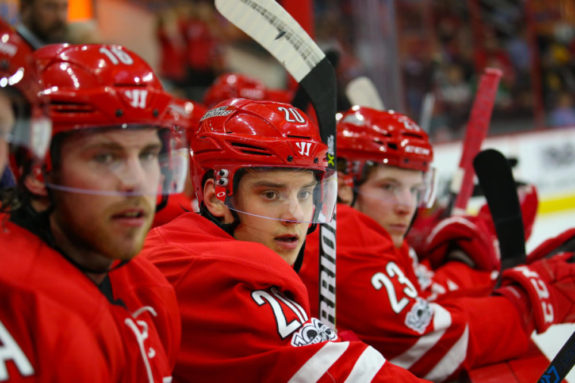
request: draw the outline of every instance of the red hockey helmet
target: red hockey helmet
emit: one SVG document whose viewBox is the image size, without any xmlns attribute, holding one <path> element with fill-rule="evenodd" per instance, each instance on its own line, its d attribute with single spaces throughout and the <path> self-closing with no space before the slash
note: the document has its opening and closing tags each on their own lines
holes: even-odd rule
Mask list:
<svg viewBox="0 0 575 383">
<path fill-rule="evenodd" d="M 261 81 L 254 79 L 242 74 L 232 73 L 228 73 L 219 76 L 208 89 L 204 96 L 203 103 L 209 108 L 222 101 L 232 98 L 244 98 L 256 100 L 261 100 L 265 98 L 266 92 L 266 87 Z"/>
<path fill-rule="evenodd" d="M 420 201 L 428 204 L 430 199 L 433 195 L 433 169 L 431 169 L 431 163 L 433 159 L 433 150 L 426 133 L 412 120 L 408 116 L 392 111 L 384 111 L 361 106 L 354 106 L 341 115 L 338 121 L 337 128 L 337 156 L 345 166 L 344 173 L 352 176 L 355 184 L 359 185 L 366 179 L 366 165 L 382 164 L 406 169 L 419 170 L 425 173 L 426 193 L 432 193 Z"/>
<path fill-rule="evenodd" d="M 228 73 L 219 76 L 208 89 L 204 97 L 204 105 L 210 108 L 222 101 L 232 98 L 245 98 L 255 100 L 268 100 L 288 103 L 292 100 L 292 95 L 290 91 L 278 89 L 271 89 L 265 86 L 263 82 L 242 74 L 232 73 Z"/>
<path fill-rule="evenodd" d="M 43 100 L 38 94 L 40 87 L 39 77 L 32 58 L 32 51 L 29 46 L 11 26 L 0 19 L 0 98 L 2 109 L 0 116 L 0 137 L 11 144 L 13 153 L 20 147 L 36 157 L 42 158 L 47 150 L 51 133 L 51 126 Z M 0 160 L 3 164 L 6 158 L 1 158 Z M 0 166 L 0 175 L 4 166 Z"/>
<path fill-rule="evenodd" d="M 44 88 L 41 93 L 48 98 L 50 114 L 53 124 L 53 141 L 60 135 L 83 132 L 87 133 L 116 130 L 124 131 L 132 129 L 156 129 L 162 141 L 159 163 L 161 167 L 164 182 L 161 189 L 162 194 L 182 192 L 186 171 L 182 166 L 187 167 L 187 144 L 184 130 L 174 128 L 174 118 L 169 108 L 174 98 L 164 91 L 160 82 L 148 64 L 136 54 L 119 45 L 103 45 L 97 44 L 81 45 L 57 44 L 44 47 L 35 52 L 34 56 L 39 66 Z M 55 159 L 47 155 L 45 169 L 49 172 Z M 62 185 L 49 184 L 53 188 L 66 188 Z M 73 191 L 90 193 L 91 191 L 75 190 Z M 153 193 L 157 193 L 160 189 L 156 187 Z M 105 191 L 110 194 L 116 191 Z"/>
<path fill-rule="evenodd" d="M 315 173 L 317 182 L 312 185 L 315 211 L 312 220 L 316 222 L 324 222 L 331 219 L 337 194 L 336 172 L 327 168 L 327 145 L 322 142 L 316 125 L 311 122 L 303 112 L 289 104 L 270 101 L 258 101 L 243 99 L 233 99 L 222 102 L 205 114 L 191 144 L 193 160 L 193 183 L 196 189 L 198 200 L 200 204 L 204 201 L 203 186 L 206 176 L 213 173 L 216 186 L 216 196 L 233 210 L 231 199 L 234 195 L 240 169 L 261 169 L 310 170 Z"/>
<path fill-rule="evenodd" d="M 207 110 L 207 108 L 202 104 L 189 100 L 175 97 L 170 105 L 170 112 L 174 119 L 174 125 L 178 126 L 185 130 L 188 144 L 190 143 L 196 130 L 198 129 L 200 120 Z"/>
</svg>

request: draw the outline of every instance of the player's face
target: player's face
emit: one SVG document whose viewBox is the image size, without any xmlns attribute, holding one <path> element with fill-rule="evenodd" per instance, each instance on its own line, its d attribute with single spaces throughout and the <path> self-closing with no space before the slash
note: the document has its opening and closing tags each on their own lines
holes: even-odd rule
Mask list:
<svg viewBox="0 0 575 383">
<path fill-rule="evenodd" d="M 3 92 L 0 92 L 0 175 L 2 174 L 7 163 L 8 151 L 8 145 L 7 138 L 11 131 L 15 120 L 10 100 Z"/>
<path fill-rule="evenodd" d="M 156 129 L 149 128 L 136 130 L 113 130 L 95 133 L 69 136 L 63 140 L 61 147 L 61 164 L 49 178 L 50 182 L 60 187 L 52 191 L 55 209 L 51 217 L 51 226 L 59 246 L 69 255 L 82 265 L 99 270 L 106 267 L 114 260 L 128 260 L 139 252 L 153 219 L 156 201 L 156 194 L 161 178 L 158 156 L 161 148 L 161 143 Z M 60 190 L 69 187 L 69 191 Z"/>
<path fill-rule="evenodd" d="M 423 185 L 423 174 L 419 171 L 381 165 L 373 169 L 370 173 L 367 180 L 358 189 L 358 193 L 354 208 L 369 216 L 379 223 L 389 233 L 397 247 L 401 246 L 408 229 L 409 225 L 417 206 L 418 195 Z"/>
<path fill-rule="evenodd" d="M 306 237 L 308 228 L 314 212 L 313 189 L 317 184 L 314 174 L 310 171 L 280 170 L 260 171 L 249 172 L 242 177 L 234 201 L 234 207 L 240 218 L 240 223 L 234 232 L 234 237 L 239 240 L 257 242 L 265 245 L 276 252 L 291 265 L 293 265 Z"/>
<path fill-rule="evenodd" d="M 23 19 L 28 26 L 39 38 L 48 43 L 53 43 L 64 42 L 66 38 L 67 26 L 68 0 L 34 0 L 30 6 L 24 12 Z"/>
</svg>

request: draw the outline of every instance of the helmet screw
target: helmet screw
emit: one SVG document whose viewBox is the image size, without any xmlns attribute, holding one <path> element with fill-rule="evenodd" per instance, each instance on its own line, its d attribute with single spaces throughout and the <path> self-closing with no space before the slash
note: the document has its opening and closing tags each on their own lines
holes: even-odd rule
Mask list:
<svg viewBox="0 0 575 383">
<path fill-rule="evenodd" d="M 316 157 L 315 159 L 314 157 L 314 163 L 316 163 L 316 165 L 319 161 L 320 160 Z"/>
<path fill-rule="evenodd" d="M 115 113 L 116 115 L 116 117 L 122 117 L 123 115 L 123 110 L 121 109 L 117 109 Z"/>
<path fill-rule="evenodd" d="M 293 160 L 293 156 L 292 155 L 288 155 L 287 160 L 288 162 L 292 162 Z"/>
<path fill-rule="evenodd" d="M 158 109 L 154 109 L 153 112 L 152 111 L 154 117 L 158 117 L 159 116 L 159 112 Z"/>
</svg>

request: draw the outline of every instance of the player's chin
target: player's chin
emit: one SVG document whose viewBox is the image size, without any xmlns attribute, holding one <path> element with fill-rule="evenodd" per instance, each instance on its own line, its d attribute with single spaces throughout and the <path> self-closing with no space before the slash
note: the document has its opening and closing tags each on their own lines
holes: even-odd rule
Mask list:
<svg viewBox="0 0 575 383">
<path fill-rule="evenodd" d="M 142 249 L 144 241 L 137 241 L 139 242 L 125 243 L 123 244 L 112 252 L 112 258 L 116 260 L 128 261 L 132 259 L 138 255 Z"/>
<path fill-rule="evenodd" d="M 274 248 L 275 252 L 279 254 L 283 259 L 291 265 L 293 266 L 301 249 L 303 245 L 303 242 L 302 242 L 292 248 L 287 248 L 283 246 L 274 246 Z"/>
<path fill-rule="evenodd" d="M 392 235 L 392 239 L 395 247 L 398 248 L 402 246 L 404 241 L 404 235 Z"/>
<path fill-rule="evenodd" d="M 129 260 L 133 258 L 139 254 L 143 247 L 147 231 L 140 230 L 136 233 L 131 233 L 132 235 L 125 236 L 109 242 L 111 246 L 108 246 L 108 253 L 110 258 L 117 260 L 121 260 L 125 261 Z"/>
</svg>

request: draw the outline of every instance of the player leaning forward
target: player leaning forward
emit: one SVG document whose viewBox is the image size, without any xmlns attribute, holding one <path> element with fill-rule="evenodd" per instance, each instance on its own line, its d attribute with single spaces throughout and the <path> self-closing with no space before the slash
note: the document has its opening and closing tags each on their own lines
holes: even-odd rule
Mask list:
<svg viewBox="0 0 575 383">
<path fill-rule="evenodd" d="M 374 349 L 358 341 L 344 342 L 328 327 L 310 315 L 306 289 L 293 268 L 310 227 L 331 216 L 335 194 L 334 174 L 328 171 L 326 158 L 327 146 L 322 143 L 317 129 L 300 110 L 283 103 L 235 99 L 222 102 L 205 114 L 192 144 L 194 179 L 202 214 L 188 213 L 150 232 L 143 253 L 159 267 L 176 289 L 182 315 L 182 345 L 174 373 L 174 381 L 219 382 L 345 381 L 418 381 L 411 374 L 390 364 Z"/>
<path fill-rule="evenodd" d="M 542 260 L 540 255 L 528 257 L 528 264 L 504 271 L 501 287 L 491 294 L 491 270 L 498 265 L 489 233 L 479 217 L 462 216 L 441 220 L 428 239 L 430 251 L 442 258 L 439 266 L 423 273 L 417 258 L 405 238 L 418 204 L 425 199 L 432 152 L 428 137 L 413 121 L 403 114 L 364 107 L 354 107 L 344 113 L 338 123 L 338 162 L 343 180 L 339 192 L 337 231 L 337 314 L 339 330 L 352 330 L 364 341 L 379 350 L 393 362 L 408 369 L 416 375 L 435 381 L 455 378 L 462 370 L 502 361 L 519 356 L 527 350 L 532 330 L 545 331 L 551 324 L 574 321 L 575 264 L 570 261 L 572 254 L 559 254 Z M 312 297 L 317 297 L 317 238 L 310 237 L 306 249 L 306 257 L 300 273 Z M 434 291 L 433 285 L 445 287 Z M 467 263 L 459 262 L 463 258 L 470 259 Z"/>
<path fill-rule="evenodd" d="M 48 377 L 61 381 L 146 382 L 162 382 L 170 378 L 180 338 L 180 327 L 176 299 L 173 289 L 157 269 L 142 257 L 137 257 L 153 218 L 159 189 L 163 194 L 178 190 L 178 139 L 170 124 L 169 107 L 172 97 L 164 91 L 149 66 L 132 52 L 116 45 L 53 45 L 36 51 L 35 56 L 44 84 L 43 93 L 48 99 L 53 128 L 50 149 L 43 163 L 36 162 L 24 151 L 17 154 L 16 172 L 21 183 L 21 208 L 11 211 L 10 222 L 4 222 L 0 250 L 1 274 L 15 275 L 28 286 L 34 300 L 49 296 L 53 303 L 70 311 L 71 315 L 58 317 L 30 315 L 10 329 L 13 349 L 21 349 L 19 361 L 27 359 L 30 369 L 9 370 L 9 378 L 18 381 L 24 375 L 47 381 Z M 34 333 L 51 334 L 51 329 L 69 325 L 68 332 L 77 335 L 76 342 L 57 342 L 53 353 L 42 347 Z M 60 358 L 61 354 L 90 358 L 90 369 Z M 91 338 L 82 346 L 84 333 L 75 325 L 76 321 L 86 325 Z M 61 379 L 56 372 L 65 369 L 78 372 Z M 1 315 L 18 315 L 19 310 Z"/>
</svg>

